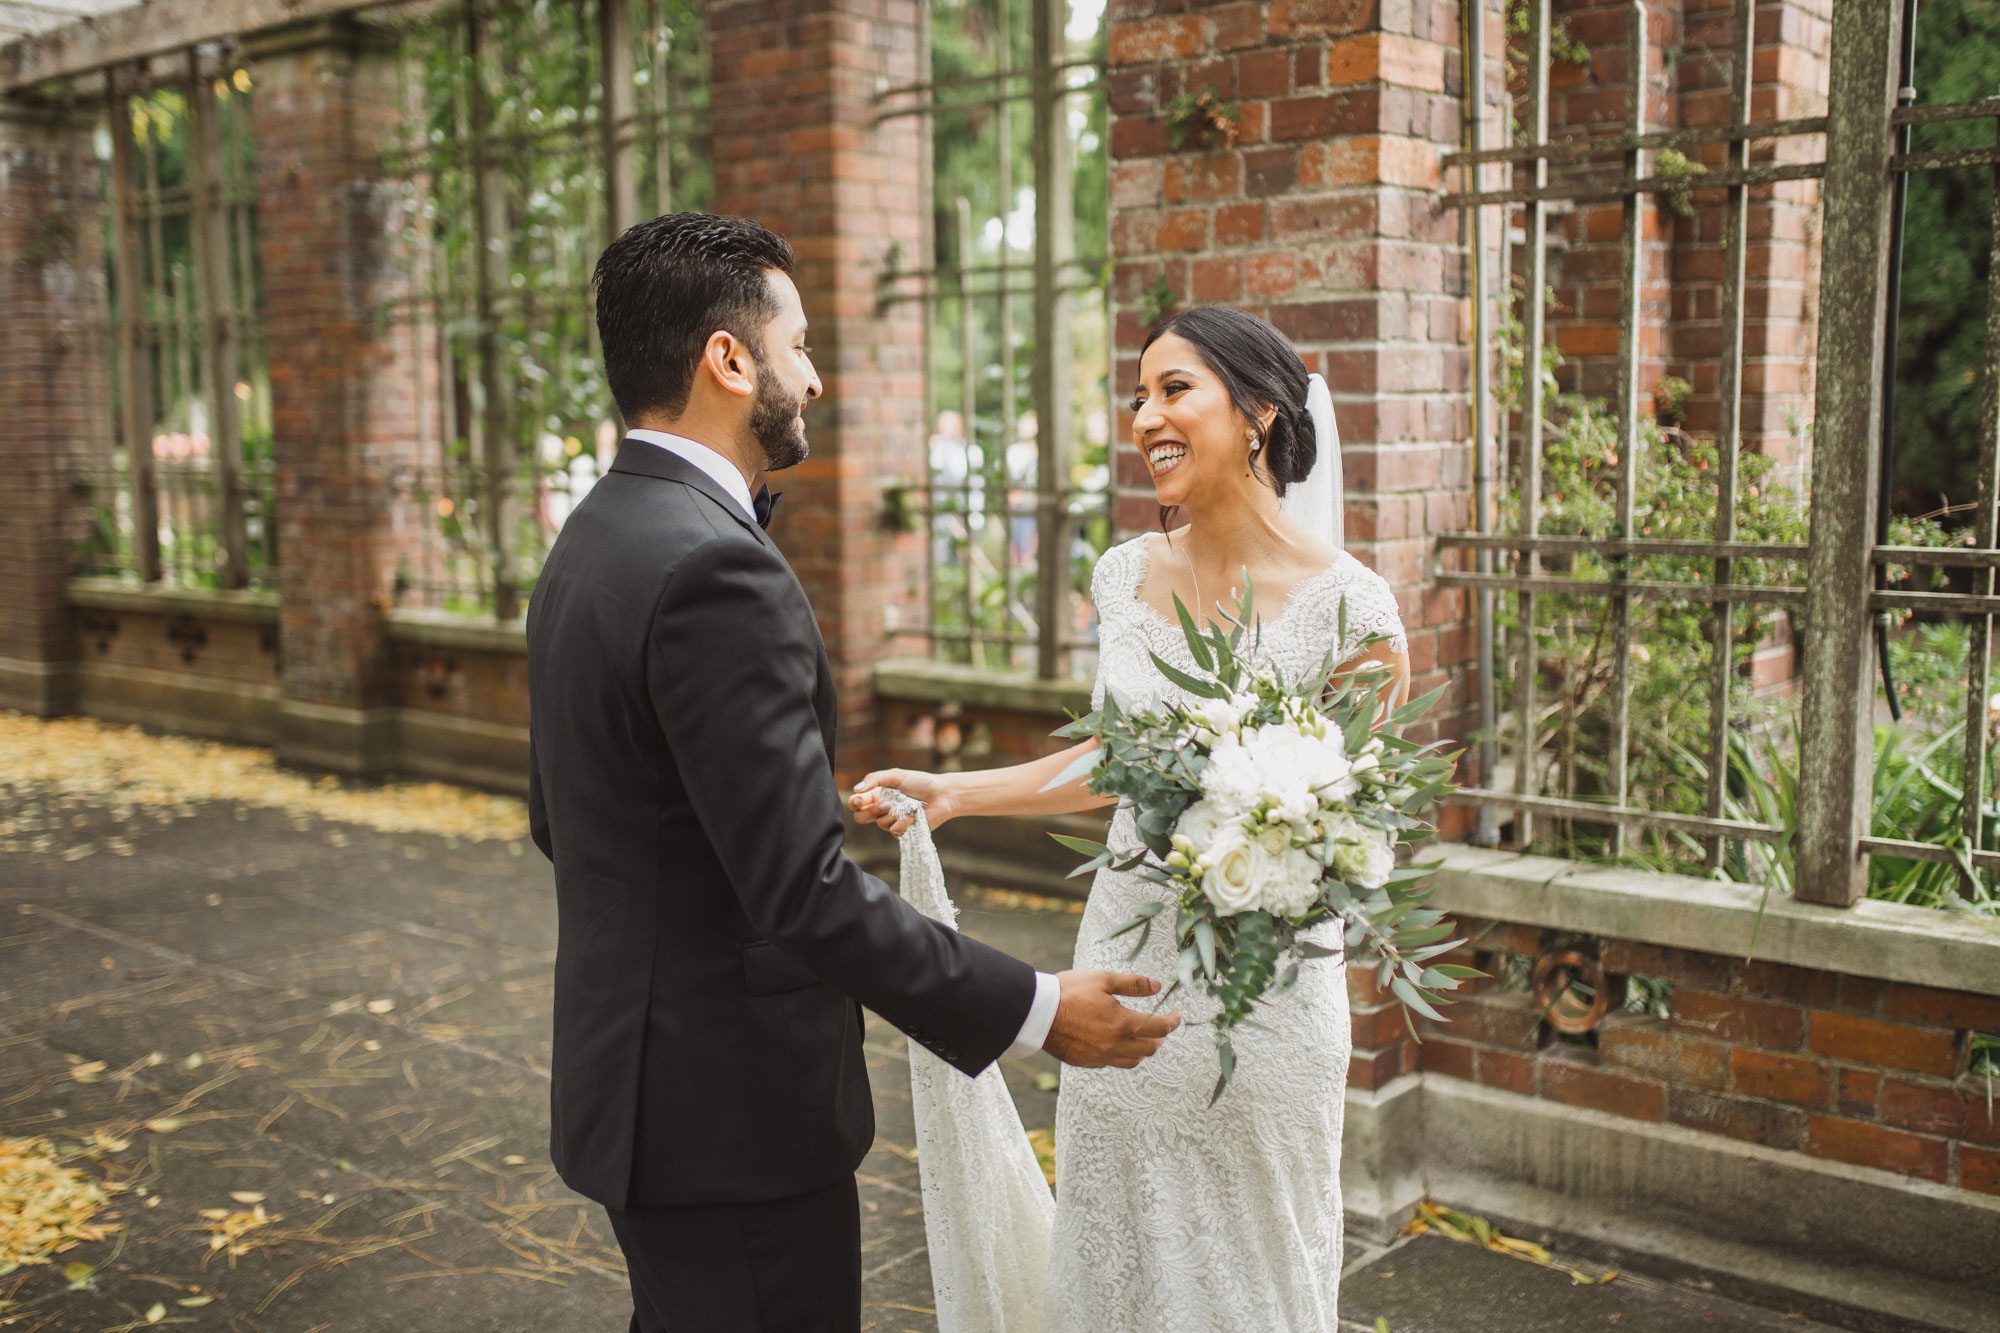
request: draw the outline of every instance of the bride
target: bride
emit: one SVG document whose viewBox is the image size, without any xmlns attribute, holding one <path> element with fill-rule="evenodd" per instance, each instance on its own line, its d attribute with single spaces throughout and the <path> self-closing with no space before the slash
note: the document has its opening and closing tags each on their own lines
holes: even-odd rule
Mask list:
<svg viewBox="0 0 2000 1333">
<path fill-rule="evenodd" d="M 1064 1070 L 1056 1122 L 1057 1200 L 1044 1307 L 1048 1332 L 1333 1333 L 1343 1242 L 1339 1169 L 1344 1087 L 1351 1044 L 1344 969 L 1338 958 L 1307 964 L 1294 991 L 1259 1010 L 1256 1026 L 1237 1028 L 1235 1084 L 1214 1106 L 1213 1001 L 1198 993 L 1177 997 L 1187 1021 L 1138 1069 Z M 1409 668 L 1395 601 L 1385 582 L 1340 549 L 1339 445 L 1325 388 L 1276 329 L 1241 310 L 1213 307 L 1184 311 L 1156 329 L 1143 347 L 1132 429 L 1162 504 L 1162 530 L 1112 547 L 1099 561 L 1091 589 L 1101 628 L 1096 705 L 1110 686 L 1135 702 L 1179 699 L 1148 654 L 1194 671 L 1172 608 L 1176 595 L 1199 620 L 1216 619 L 1248 571 L 1262 627 L 1254 657 L 1295 680 L 1333 655 L 1343 670 L 1370 663 L 1390 669 L 1389 695 L 1401 698 Z M 959 816 L 1075 813 L 1109 804 L 1076 783 L 1043 791 L 1091 742 L 1039 761 L 995 770 L 938 774 L 895 769 L 867 774 L 850 800 L 857 818 L 903 834 L 914 817 L 894 812 L 888 788 L 921 802 L 931 828 Z M 1169 931 L 1155 930 L 1138 958 L 1126 962 L 1130 938 L 1106 938 L 1163 890 L 1145 880 L 1103 869 L 1094 879 L 1079 930 L 1075 966 L 1137 971 L 1171 985 L 1177 948 Z M 1138 846 L 1129 810 L 1114 817 L 1111 846 Z M 1316 942 L 1339 947 L 1338 924 L 1316 929 Z M 1176 533 L 1164 530 L 1176 510 L 1188 517 Z"/>
</svg>

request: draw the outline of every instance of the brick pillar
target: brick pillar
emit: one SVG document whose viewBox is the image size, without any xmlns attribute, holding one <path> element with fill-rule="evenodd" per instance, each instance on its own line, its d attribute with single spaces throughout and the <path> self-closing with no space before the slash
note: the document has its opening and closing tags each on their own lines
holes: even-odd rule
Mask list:
<svg viewBox="0 0 2000 1333">
<path fill-rule="evenodd" d="M 1117 383 L 1131 385 L 1159 283 L 1173 305 L 1235 304 L 1271 320 L 1329 382 L 1344 444 L 1347 548 L 1387 578 L 1399 594 L 1418 692 L 1449 684 L 1447 698 L 1421 731 L 1463 737 L 1471 726 L 1474 638 L 1466 594 L 1431 586 L 1432 534 L 1472 526 L 1467 269 L 1457 211 L 1439 209 L 1440 156 L 1460 141 L 1460 6 L 1423 0 L 1375 4 L 1314 0 L 1205 4 L 1197 0 L 1121 0 L 1112 8 L 1110 98 Z M 1208 90 L 1241 106 L 1234 146 L 1168 148 L 1168 112 L 1177 95 Z M 1152 489 L 1124 415 L 1115 475 L 1118 529 L 1126 535 L 1158 523 Z M 1498 13 L 1489 17 L 1487 50 L 1498 57 Z"/>
<path fill-rule="evenodd" d="M 107 463 L 110 434 L 103 353 L 107 309 L 101 248 L 101 202 L 90 120 L 0 99 L 0 311 L 0 473 L 7 481 L 0 489 L 0 706 L 47 716 L 69 711 L 74 705 L 75 632 L 64 594 L 74 543 L 88 521 L 88 498 L 76 486 L 91 454 Z"/>
<path fill-rule="evenodd" d="M 394 53 L 358 23 L 331 21 L 266 32 L 248 41 L 245 52 L 257 84 L 259 228 L 273 402 L 281 574 L 282 703 L 277 751 L 283 760 L 358 774 L 380 773 L 393 759 L 390 664 L 383 615 L 393 601 L 396 566 L 422 519 L 390 483 L 392 471 L 421 461 L 416 413 L 435 358 L 394 306 L 414 285 L 403 237 L 418 195 L 408 183 L 380 179 L 379 160 L 404 121 Z"/>
<path fill-rule="evenodd" d="M 898 250 L 907 268 L 922 249 L 924 142 L 914 117 L 876 123 L 878 89 L 919 80 L 925 67 L 915 0 L 736 0 L 708 7 L 712 59 L 709 124 L 714 143 L 716 211 L 755 218 L 789 239 L 798 257 L 796 279 L 811 326 L 809 338 L 827 395 L 806 412 L 813 455 L 775 482 L 786 496 L 772 534 L 793 565 L 814 605 L 839 684 L 842 706 L 841 771 L 859 776 L 878 751 L 869 671 L 888 649 L 888 609 L 922 579 L 922 539 L 893 532 L 885 521 L 883 494 L 888 485 L 919 483 L 925 475 L 921 319 L 913 303 L 877 310 L 876 278 Z"/>
</svg>

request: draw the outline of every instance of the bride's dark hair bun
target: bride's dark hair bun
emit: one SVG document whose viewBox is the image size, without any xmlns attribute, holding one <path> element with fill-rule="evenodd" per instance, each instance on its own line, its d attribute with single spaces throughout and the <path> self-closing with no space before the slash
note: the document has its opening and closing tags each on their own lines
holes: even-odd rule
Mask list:
<svg viewBox="0 0 2000 1333">
<path fill-rule="evenodd" d="M 1280 497 L 1293 482 L 1304 481 L 1317 460 L 1316 434 L 1306 407 L 1309 376 L 1291 342 L 1268 323 L 1240 309 L 1222 306 L 1190 308 L 1164 321 L 1149 334 L 1140 353 L 1170 332 L 1192 344 L 1226 389 L 1237 409 L 1254 425 L 1267 407 L 1276 411 L 1255 463 L 1271 480 Z"/>
</svg>

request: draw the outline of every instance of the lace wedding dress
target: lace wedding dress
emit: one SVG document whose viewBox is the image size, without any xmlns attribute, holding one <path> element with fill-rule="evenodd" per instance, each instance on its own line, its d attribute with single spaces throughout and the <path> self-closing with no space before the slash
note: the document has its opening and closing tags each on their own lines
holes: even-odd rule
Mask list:
<svg viewBox="0 0 2000 1333">
<path fill-rule="evenodd" d="M 1333 1333 L 1342 1258 L 1339 1164 L 1344 1088 L 1351 1041 L 1344 972 L 1336 959 L 1307 964 L 1292 992 L 1258 1012 L 1259 1028 L 1238 1028 L 1235 1083 L 1215 1106 L 1207 1105 L 1218 1069 L 1210 1027 L 1216 1005 L 1199 992 L 1174 995 L 1185 1024 L 1135 1070 L 1065 1068 L 1057 1110 L 1057 1199 L 1050 1239 L 1045 1194 L 996 1070 L 971 1081 L 912 1057 L 912 1083 L 939 1320 L 943 1333 L 1046 1329 L 1051 1333 Z M 1298 584 L 1276 614 L 1266 616 L 1253 658 L 1295 680 L 1332 653 L 1344 661 L 1372 634 L 1403 640 L 1393 595 L 1384 581 L 1344 553 L 1328 569 Z M 1099 706 L 1108 686 L 1134 702 L 1179 699 L 1148 653 L 1194 672 L 1181 630 L 1136 597 L 1147 567 L 1146 537 L 1108 550 L 1097 567 L 1092 594 L 1100 618 Z M 1095 877 L 1079 930 L 1074 966 L 1143 973 L 1171 985 L 1177 950 L 1167 929 L 1156 929 L 1139 957 L 1127 959 L 1132 937 L 1105 938 L 1163 890 L 1144 880 L 1106 870 Z M 934 917 L 953 919 L 922 820 L 903 844 L 903 894 Z M 1129 811 L 1112 821 L 1112 846 L 1139 846 Z M 1337 926 L 1313 937 L 1337 948 Z"/>
</svg>

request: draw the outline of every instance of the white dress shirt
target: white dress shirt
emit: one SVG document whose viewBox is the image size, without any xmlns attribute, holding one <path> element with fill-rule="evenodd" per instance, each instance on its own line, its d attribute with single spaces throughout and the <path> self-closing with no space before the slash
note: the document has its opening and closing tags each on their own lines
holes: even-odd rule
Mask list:
<svg viewBox="0 0 2000 1333">
<path fill-rule="evenodd" d="M 754 520 L 754 503 L 745 478 L 735 465 L 713 449 L 685 437 L 647 429 L 627 429 L 627 437 L 648 443 L 681 457 L 715 481 L 746 515 Z M 1048 1035 L 1059 1004 L 1059 984 L 1053 975 L 1037 971 L 1036 990 L 1027 1017 L 1007 1055 L 1022 1057 L 1040 1050 Z"/>
</svg>

